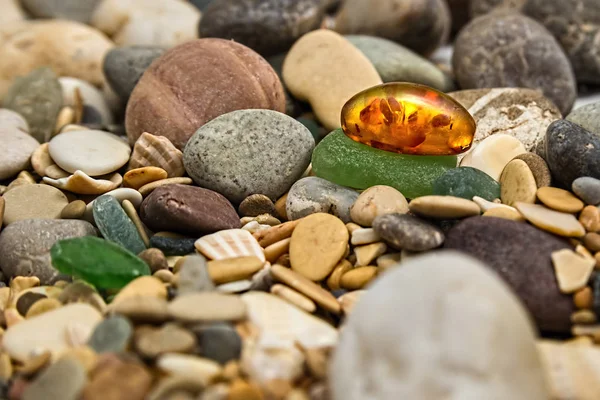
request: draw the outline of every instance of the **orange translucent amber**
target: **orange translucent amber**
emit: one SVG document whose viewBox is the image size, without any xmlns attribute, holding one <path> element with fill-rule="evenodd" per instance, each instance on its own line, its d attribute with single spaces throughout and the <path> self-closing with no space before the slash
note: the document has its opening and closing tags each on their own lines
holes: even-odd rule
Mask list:
<svg viewBox="0 0 600 400">
<path fill-rule="evenodd" d="M 406 154 L 431 155 L 453 155 L 461 153 L 469 149 L 472 143 L 476 127 L 475 121 L 468 111 L 452 98 L 441 92 L 423 85 L 408 83 L 389 83 L 370 88 L 355 95 L 344 105 L 341 115 L 342 128 L 346 135 L 358 142 L 383 150 Z"/>
</svg>

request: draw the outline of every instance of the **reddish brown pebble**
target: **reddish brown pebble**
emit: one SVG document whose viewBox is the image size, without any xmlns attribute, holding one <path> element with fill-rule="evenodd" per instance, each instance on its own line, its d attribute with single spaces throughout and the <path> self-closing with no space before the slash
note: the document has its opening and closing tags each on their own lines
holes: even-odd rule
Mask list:
<svg viewBox="0 0 600 400">
<path fill-rule="evenodd" d="M 600 229 L 600 211 L 598 207 L 591 205 L 587 205 L 581 212 L 579 216 L 579 222 L 583 225 L 587 232 L 598 232 Z"/>
<path fill-rule="evenodd" d="M 579 309 L 591 309 L 593 304 L 593 292 L 589 286 L 578 291 L 573 295 L 573 299 L 575 306 Z"/>
<path fill-rule="evenodd" d="M 586 248 L 593 252 L 597 252 L 600 251 L 600 234 L 594 233 L 595 232 L 590 232 L 585 235 L 583 239 L 583 242 Z"/>
</svg>

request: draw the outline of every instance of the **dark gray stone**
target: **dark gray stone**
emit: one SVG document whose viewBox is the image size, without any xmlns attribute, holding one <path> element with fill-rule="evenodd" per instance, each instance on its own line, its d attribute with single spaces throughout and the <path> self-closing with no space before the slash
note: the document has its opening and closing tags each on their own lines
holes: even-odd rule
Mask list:
<svg viewBox="0 0 600 400">
<path fill-rule="evenodd" d="M 545 140 L 545 148 L 546 160 L 556 183 L 566 188 L 570 188 L 574 180 L 580 177 L 586 177 L 600 178 L 600 135 L 589 132 L 578 125 L 566 120 L 557 120 L 549 126 Z"/>
<path fill-rule="evenodd" d="M 594 205 L 600 204 L 600 180 L 595 178 L 589 177 L 581 177 L 574 180 L 572 184 L 572 191 L 587 204 Z"/>
<path fill-rule="evenodd" d="M 99 323 L 95 328 L 87 344 L 97 353 L 120 353 L 125 351 L 128 347 L 133 334 L 133 326 L 129 320 L 121 316 L 116 315 L 108 318 Z"/>
<path fill-rule="evenodd" d="M 454 90 L 454 84 L 450 78 L 431 62 L 414 52 L 394 42 L 380 37 L 361 35 L 349 35 L 345 37 L 366 56 L 372 63 L 376 69 L 384 83 L 391 82 L 409 82 L 427 85 L 444 92 Z"/>
<path fill-rule="evenodd" d="M 197 292 L 207 291 L 211 291 L 215 289 L 214 283 L 210 277 L 208 270 L 206 259 L 200 255 L 187 256 L 179 272 L 178 295 Z"/>
<path fill-rule="evenodd" d="M 184 165 L 187 172 L 199 186 L 219 192 L 237 205 L 251 194 L 263 194 L 275 200 L 288 191 L 294 182 L 302 176 L 309 164 L 315 143 L 310 131 L 303 125 L 287 115 L 271 110 L 255 110 L 233 111 L 216 118 L 201 127 L 190 139 L 184 149 Z"/>
<path fill-rule="evenodd" d="M 216 0 L 190 0 L 190 3 L 197 7 L 199 10 L 204 11 L 204 9 L 210 5 L 211 3 L 215 1 Z"/>
<path fill-rule="evenodd" d="M 162 55 L 166 50 L 160 47 L 150 46 L 127 46 L 113 48 L 106 54 L 103 64 L 103 71 L 109 85 L 119 96 L 124 101 L 128 100 L 135 86 L 145 71 L 155 59 Z"/>
<path fill-rule="evenodd" d="M 600 102 L 596 102 L 578 108 L 571 112 L 566 118 L 568 120 L 579 125 L 585 129 L 596 134 L 600 135 Z"/>
<path fill-rule="evenodd" d="M 319 28 L 325 14 L 326 7 L 330 0 L 214 0 L 204 11 L 199 27 L 199 36 L 203 38 L 210 37 L 232 39 L 251 48 L 260 54 L 267 56 L 288 50 L 296 40 L 306 33 Z"/>
<path fill-rule="evenodd" d="M 77 21 L 84 23 L 89 23 L 94 11 L 100 0 L 21 0 L 21 3 L 31 16 L 38 18 L 64 19 Z"/>
<path fill-rule="evenodd" d="M 541 331 L 559 332 L 568 333 L 571 327 L 570 316 L 574 309 L 571 296 L 561 293 L 558 287 L 551 259 L 551 252 L 571 247 L 567 242 L 527 224 L 494 217 L 473 217 L 462 221 L 447 234 L 444 248 L 455 249 L 468 253 L 486 263 L 506 281 L 521 299 L 532 315 Z"/>
<path fill-rule="evenodd" d="M 221 364 L 225 364 L 232 360 L 238 360 L 241 355 L 242 343 L 241 338 L 233 326 L 226 323 L 212 323 L 214 324 L 198 325 L 190 329 L 196 334 L 200 348 L 200 356 L 213 360 Z"/>
<path fill-rule="evenodd" d="M 165 256 L 183 256 L 194 253 L 195 249 L 194 244 L 197 238 L 176 238 L 160 236 L 155 236 L 150 237 L 150 246 L 153 248 L 158 248 L 163 252 Z"/>
<path fill-rule="evenodd" d="M 32 305 L 36 302 L 42 299 L 47 298 L 47 296 L 41 293 L 27 292 L 19 297 L 16 306 L 17 310 L 21 316 L 26 316 L 27 312 Z"/>
<path fill-rule="evenodd" d="M 545 96 L 553 101 L 564 115 L 570 111 L 576 98 L 577 92 L 575 79 L 570 62 L 559 44 L 549 31 L 533 19 L 514 12 L 497 12 L 476 18 L 463 28 L 456 40 L 453 57 L 453 66 L 459 85 L 464 89 L 504 87 L 521 87 L 541 90 Z"/>
<path fill-rule="evenodd" d="M 318 177 L 306 177 L 296 182 L 289 191 L 286 204 L 286 210 L 287 216 L 290 220 L 294 220 L 302 218 L 308 215 L 321 212 L 333 214 L 346 223 L 351 222 L 350 209 L 360 194 L 351 188 L 344 187 Z"/>
<path fill-rule="evenodd" d="M 373 228 L 386 243 L 395 248 L 400 250 L 402 249 L 410 251 L 419 252 L 430 250 L 438 247 L 442 245 L 444 241 L 444 234 L 441 229 L 421 219 L 411 215 L 395 213 L 378 216 L 373 222 Z"/>
<path fill-rule="evenodd" d="M 114 197 L 109 195 L 103 195 L 96 199 L 93 204 L 93 214 L 94 220 L 104 238 L 118 244 L 136 255 L 144 251 L 146 247 L 134 223 L 128 216 L 118 200 Z"/>
<path fill-rule="evenodd" d="M 27 120 L 30 129 L 29 132 L 38 142 L 43 143 L 47 142 L 54 131 L 58 114 L 63 104 L 63 97 L 62 88 L 56 75 L 49 67 L 42 67 L 31 72 L 27 75 L 16 79 L 9 89 L 4 98 L 4 107 L 17 112 Z"/>
<path fill-rule="evenodd" d="M 0 235 L 0 268 L 8 279 L 18 276 L 35 276 L 39 278 L 41 285 L 50 285 L 60 279 L 68 279 L 68 277 L 61 275 L 51 265 L 50 249 L 59 240 L 85 236 L 96 236 L 96 230 L 89 222 L 78 220 L 57 220 L 29 219 L 15 222 L 3 229 Z"/>
</svg>

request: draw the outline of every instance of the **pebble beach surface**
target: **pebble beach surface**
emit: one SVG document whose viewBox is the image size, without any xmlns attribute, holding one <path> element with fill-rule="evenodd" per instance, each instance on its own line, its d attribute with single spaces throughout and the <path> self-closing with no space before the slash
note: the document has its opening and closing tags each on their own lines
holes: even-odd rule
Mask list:
<svg viewBox="0 0 600 400">
<path fill-rule="evenodd" d="M 600 400 L 600 122 L 600 59 L 600 6 L 593 0 L 0 0 L 0 400 L 467 400 Z"/>
</svg>

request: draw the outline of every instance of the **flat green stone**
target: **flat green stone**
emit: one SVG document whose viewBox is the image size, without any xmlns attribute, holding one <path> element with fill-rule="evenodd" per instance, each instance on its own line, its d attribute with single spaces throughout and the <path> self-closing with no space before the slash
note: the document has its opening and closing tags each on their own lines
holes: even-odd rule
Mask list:
<svg viewBox="0 0 600 400">
<path fill-rule="evenodd" d="M 312 168 L 316 176 L 323 178 L 340 185 L 358 189 L 364 189 L 377 185 L 386 185 L 394 187 L 408 198 L 414 198 L 432 194 L 432 183 L 447 171 L 456 167 L 457 163 L 457 156 L 436 156 L 406 155 L 380 150 L 354 141 L 346 136 L 340 128 L 329 134 L 318 144 L 313 153 L 312 160 Z"/>
<path fill-rule="evenodd" d="M 476 195 L 490 201 L 500 198 L 500 185 L 498 182 L 481 170 L 469 167 L 460 167 L 448 171 L 437 179 L 433 185 L 433 194 L 438 195 L 446 195 L 464 198 L 470 200 Z"/>
<path fill-rule="evenodd" d="M 93 214 L 95 222 L 103 237 L 108 240 L 117 243 L 133 253 L 138 254 L 146 249 L 146 247 L 135 225 L 128 216 L 116 198 L 109 195 L 103 195 L 96 199 L 93 204 Z"/>
<path fill-rule="evenodd" d="M 138 257 L 122 247 L 107 240 L 95 237 L 88 236 L 58 241 L 51 247 L 51 258 L 52 264 L 59 272 L 79 278 L 101 289 L 120 289 L 134 279 L 144 275 L 150 275 L 150 267 Z"/>
</svg>

